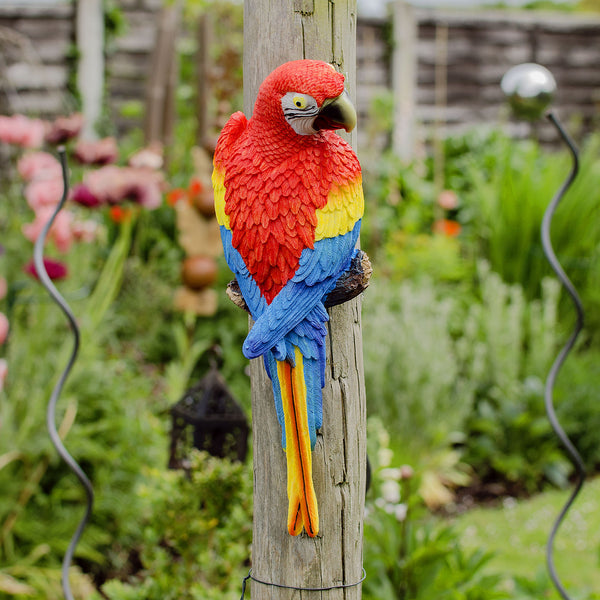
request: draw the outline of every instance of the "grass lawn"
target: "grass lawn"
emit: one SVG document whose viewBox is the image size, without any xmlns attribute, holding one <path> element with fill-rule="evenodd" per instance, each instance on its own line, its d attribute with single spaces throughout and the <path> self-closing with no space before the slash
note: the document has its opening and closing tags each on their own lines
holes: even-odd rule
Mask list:
<svg viewBox="0 0 600 600">
<path fill-rule="evenodd" d="M 569 490 L 553 490 L 527 500 L 519 501 L 507 498 L 499 508 L 482 508 L 474 509 L 456 518 L 455 522 L 465 548 L 483 548 L 495 554 L 486 568 L 490 571 L 511 575 L 522 575 L 530 579 L 543 577 L 546 571 L 545 548 L 548 535 L 555 519 L 568 496 Z M 558 532 L 555 542 L 554 560 L 558 574 L 564 586 L 574 599 L 595 598 L 600 589 L 600 506 L 598 500 L 600 496 L 600 477 L 587 482 Z M 558 598 L 558 594 L 551 596 Z"/>
</svg>

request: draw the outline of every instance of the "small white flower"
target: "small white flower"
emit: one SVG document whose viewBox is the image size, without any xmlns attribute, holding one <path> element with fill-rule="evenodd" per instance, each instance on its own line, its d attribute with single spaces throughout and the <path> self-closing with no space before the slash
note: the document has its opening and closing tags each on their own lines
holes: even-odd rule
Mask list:
<svg viewBox="0 0 600 600">
<path fill-rule="evenodd" d="M 387 503 L 392 504 L 396 504 L 400 501 L 401 495 L 400 491 L 400 487 L 397 481 L 393 480 L 386 480 L 382 485 L 382 496 Z"/>
<path fill-rule="evenodd" d="M 385 468 L 380 471 L 381 477 L 386 480 L 395 480 L 397 481 L 401 479 L 401 470 L 398 468 Z"/>
<path fill-rule="evenodd" d="M 395 506 L 395 515 L 396 519 L 400 522 L 404 521 L 406 519 L 407 515 L 408 508 L 406 504 L 402 503 L 400 503 Z"/>
<path fill-rule="evenodd" d="M 378 462 L 381 467 L 387 467 L 390 465 L 393 458 L 393 451 L 388 448 L 381 448 L 378 452 Z"/>
</svg>

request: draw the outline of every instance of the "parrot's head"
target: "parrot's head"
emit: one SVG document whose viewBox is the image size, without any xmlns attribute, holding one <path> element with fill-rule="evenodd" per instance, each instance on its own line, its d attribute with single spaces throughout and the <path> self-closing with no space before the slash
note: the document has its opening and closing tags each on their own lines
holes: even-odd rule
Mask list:
<svg viewBox="0 0 600 600">
<path fill-rule="evenodd" d="M 296 60 L 284 64 L 275 69 L 261 84 L 255 106 L 254 113 L 268 118 L 271 124 L 289 125 L 297 135 L 312 135 L 324 130 L 345 129 L 348 133 L 356 126 L 356 112 L 344 87 L 344 75 L 336 71 L 334 67 L 326 62 L 314 60 Z"/>
</svg>

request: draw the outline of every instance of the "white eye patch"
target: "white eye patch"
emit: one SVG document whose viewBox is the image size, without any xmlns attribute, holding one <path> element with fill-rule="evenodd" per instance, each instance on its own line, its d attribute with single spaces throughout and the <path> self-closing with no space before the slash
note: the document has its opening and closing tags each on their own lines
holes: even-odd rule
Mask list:
<svg viewBox="0 0 600 600">
<path fill-rule="evenodd" d="M 311 95 L 294 92 L 289 92 L 282 97 L 281 102 L 284 115 L 286 120 L 298 135 L 310 135 L 317 132 L 313 127 L 314 118 L 319 114 L 319 108 L 315 99 Z"/>
</svg>

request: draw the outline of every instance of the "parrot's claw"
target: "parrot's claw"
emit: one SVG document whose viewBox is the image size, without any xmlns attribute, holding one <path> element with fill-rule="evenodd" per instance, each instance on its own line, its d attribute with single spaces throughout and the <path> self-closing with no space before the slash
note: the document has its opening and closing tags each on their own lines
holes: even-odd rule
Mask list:
<svg viewBox="0 0 600 600">
<path fill-rule="evenodd" d="M 373 270 L 369 257 L 363 250 L 356 250 L 349 267 L 337 280 L 335 288 L 325 297 L 324 306 L 327 308 L 341 304 L 355 297 L 364 291 L 368 287 Z M 250 312 L 240 290 L 238 282 L 235 279 L 229 282 L 226 292 L 231 301 L 237 306 L 248 312 Z"/>
</svg>

